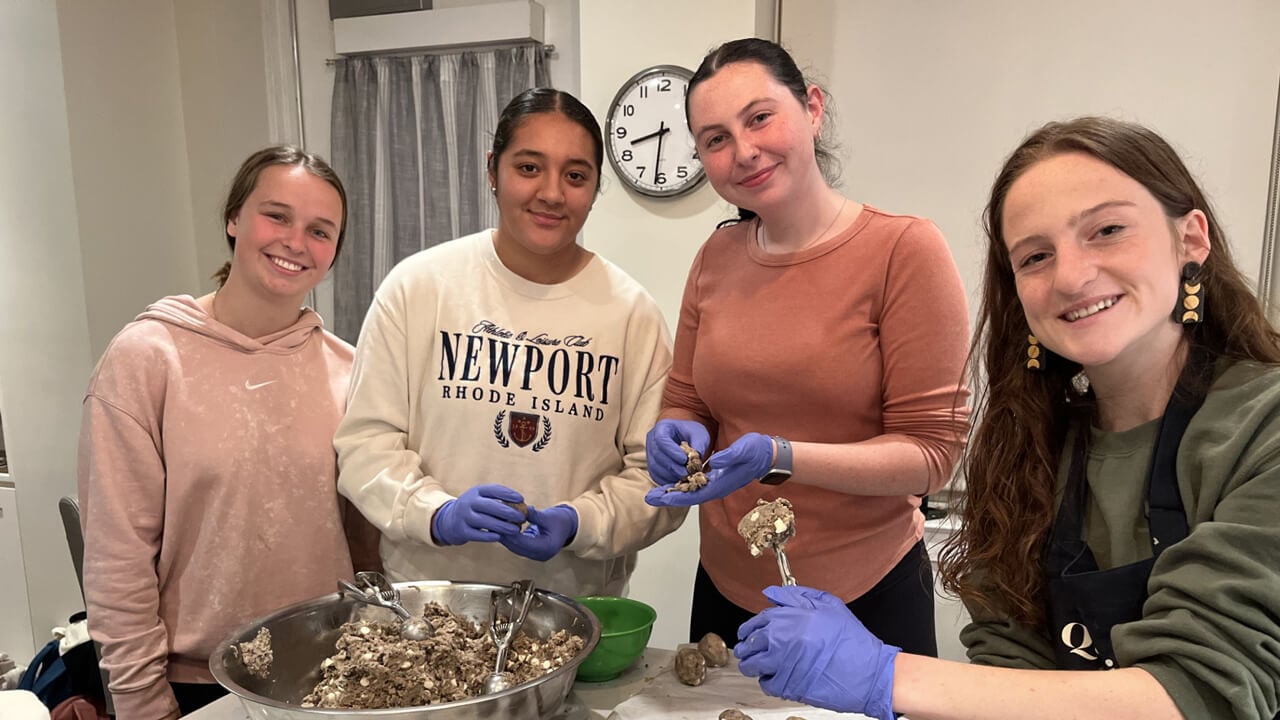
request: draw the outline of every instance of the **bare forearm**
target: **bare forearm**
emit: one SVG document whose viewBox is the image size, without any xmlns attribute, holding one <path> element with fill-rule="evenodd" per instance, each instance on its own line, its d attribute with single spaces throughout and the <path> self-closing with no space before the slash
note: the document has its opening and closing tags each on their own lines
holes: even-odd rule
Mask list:
<svg viewBox="0 0 1280 720">
<path fill-rule="evenodd" d="M 930 465 L 919 445 L 901 435 L 882 435 L 865 441 L 843 444 L 793 442 L 793 482 L 809 485 L 844 493 L 870 496 L 924 494 L 929 486 L 931 478 Z"/>
<path fill-rule="evenodd" d="M 1107 717 L 1141 720 L 1182 720 L 1182 715 L 1163 687 L 1146 670 L 1131 668 L 1109 671 L 1058 671 L 1020 670 L 973 665 L 902 653 L 896 658 L 893 697 L 893 709 L 915 720 L 1005 720 L 1021 720 L 1032 717 L 1048 720 Z"/>
</svg>

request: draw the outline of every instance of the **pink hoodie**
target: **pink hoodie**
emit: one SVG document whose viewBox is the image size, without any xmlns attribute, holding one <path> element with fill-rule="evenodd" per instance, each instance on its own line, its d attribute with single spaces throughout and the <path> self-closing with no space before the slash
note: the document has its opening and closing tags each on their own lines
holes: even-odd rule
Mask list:
<svg viewBox="0 0 1280 720">
<path fill-rule="evenodd" d="M 351 346 L 324 330 L 320 317 L 308 309 L 291 328 L 253 340 L 216 321 L 189 296 L 174 296 L 157 301 L 115 337 L 98 364 L 85 397 L 79 456 L 79 493 L 85 538 L 84 583 L 91 635 L 103 644 L 103 658 L 118 717 L 134 720 L 177 717 L 177 706 L 167 682 L 212 682 L 207 665 L 212 649 L 238 626 L 285 605 L 335 591 L 338 578 L 351 576 L 352 568 L 335 483 L 336 461 L 331 439 L 344 410 L 353 354 Z"/>
</svg>

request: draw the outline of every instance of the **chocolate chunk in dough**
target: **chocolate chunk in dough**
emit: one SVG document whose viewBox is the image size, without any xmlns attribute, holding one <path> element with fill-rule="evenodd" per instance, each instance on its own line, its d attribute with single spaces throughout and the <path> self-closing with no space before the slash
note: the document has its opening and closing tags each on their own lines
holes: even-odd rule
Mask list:
<svg viewBox="0 0 1280 720">
<path fill-rule="evenodd" d="M 719 713 L 718 720 L 753 720 L 750 716 L 738 709 L 727 709 Z"/>
</svg>

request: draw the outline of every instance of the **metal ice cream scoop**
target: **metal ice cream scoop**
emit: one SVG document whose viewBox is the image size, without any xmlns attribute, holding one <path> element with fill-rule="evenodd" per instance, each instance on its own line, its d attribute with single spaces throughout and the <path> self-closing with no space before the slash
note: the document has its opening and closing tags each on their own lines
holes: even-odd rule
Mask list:
<svg viewBox="0 0 1280 720">
<path fill-rule="evenodd" d="M 778 566 L 784 586 L 794 586 L 797 584 L 795 579 L 791 573 L 788 560 L 784 551 L 784 545 L 795 535 L 795 526 L 792 522 L 782 531 L 775 536 L 773 542 L 770 546 L 774 552 L 776 557 Z"/>
<path fill-rule="evenodd" d="M 780 497 L 773 501 L 767 501 L 762 498 L 757 501 L 757 506 L 746 513 L 738 523 L 738 532 L 748 544 L 748 548 L 753 558 L 761 555 L 764 549 L 772 550 L 776 557 L 783 584 L 792 586 L 797 584 L 791 573 L 789 563 L 784 550 L 785 544 L 794 537 L 796 532 L 795 517 L 790 501 Z"/>
<path fill-rule="evenodd" d="M 356 573 L 357 585 L 344 580 L 338 580 L 340 592 L 345 592 L 360 602 L 392 610 L 402 621 L 400 630 L 402 638 L 418 641 L 424 640 L 434 635 L 436 628 L 424 617 L 411 615 L 402 605 L 399 590 L 392 585 L 385 576 L 380 573 L 369 571 Z"/>
<path fill-rule="evenodd" d="M 497 648 L 497 657 L 494 671 L 486 679 L 484 689 L 485 694 L 494 694 L 511 688 L 514 684 L 514 676 L 504 670 L 509 648 L 526 616 L 534 595 L 534 588 L 532 580 L 513 581 L 510 592 L 491 591 L 490 614 L 490 634 Z M 503 615 L 502 607 L 507 609 Z"/>
</svg>

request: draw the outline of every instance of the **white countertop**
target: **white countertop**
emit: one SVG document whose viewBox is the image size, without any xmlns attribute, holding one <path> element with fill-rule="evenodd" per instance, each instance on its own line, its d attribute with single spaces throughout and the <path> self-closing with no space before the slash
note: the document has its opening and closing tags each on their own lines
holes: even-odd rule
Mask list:
<svg viewBox="0 0 1280 720">
<path fill-rule="evenodd" d="M 603 720 L 608 717 L 614 707 L 637 693 L 672 663 L 674 651 L 651 647 L 647 649 L 638 662 L 616 679 L 600 683 L 575 682 L 564 706 L 554 717 L 558 720 Z M 249 720 L 249 714 L 236 696 L 229 695 L 185 717 L 191 720 Z"/>
</svg>

